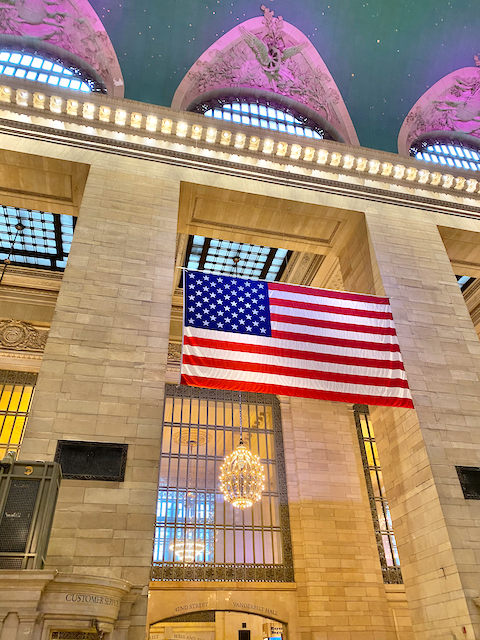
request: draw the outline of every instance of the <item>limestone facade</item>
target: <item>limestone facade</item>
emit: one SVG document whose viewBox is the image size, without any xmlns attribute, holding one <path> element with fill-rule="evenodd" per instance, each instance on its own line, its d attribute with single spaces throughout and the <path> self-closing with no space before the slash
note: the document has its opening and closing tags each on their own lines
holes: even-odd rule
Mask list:
<svg viewBox="0 0 480 640">
<path fill-rule="evenodd" d="M 124 483 L 64 479 L 60 491 L 45 571 L 25 574 L 0 571 L 10 598 L 0 604 L 3 621 L 1 640 L 53 638 L 51 631 L 82 630 L 96 638 L 142 638 L 147 626 L 178 615 L 178 606 L 191 605 L 202 611 L 258 612 L 282 623 L 291 640 L 479 640 L 478 590 L 480 565 L 480 502 L 464 499 L 454 465 L 480 466 L 480 450 L 478 437 L 480 345 L 451 264 L 480 265 L 478 195 L 446 192 L 442 187 L 405 184 L 385 177 L 342 172 L 331 166 L 296 164 L 243 151 L 242 165 L 218 141 L 206 154 L 190 140 L 157 135 L 154 149 L 144 132 L 117 133 L 113 123 L 89 127 L 66 114 L 64 130 L 28 110 L 21 121 L 16 104 L 3 104 L 2 117 L 7 120 L 0 137 L 9 172 L 35 165 L 38 185 L 52 168 L 69 179 L 53 181 L 49 192 L 23 194 L 19 180 L 13 193 L 2 190 L 3 203 L 46 210 L 58 190 L 78 220 L 70 256 L 55 303 L 46 294 L 43 307 L 9 289 L 10 301 L 0 316 L 23 322 L 40 322 L 50 333 L 38 366 L 38 383 L 20 458 L 53 460 L 58 439 L 124 443 L 129 445 Z M 156 501 L 164 383 L 178 381 L 174 345 L 179 343 L 178 247 L 189 233 L 282 247 L 318 257 L 313 286 L 342 285 L 348 290 L 389 295 L 416 410 L 372 410 L 372 414 L 406 585 L 384 585 L 378 555 L 351 406 L 281 397 L 295 577 L 295 583 L 149 583 Z M 96 594 L 105 604 L 66 600 L 67 593 Z M 324 144 L 329 154 L 347 152 L 336 142 Z M 202 121 L 198 115 L 181 114 L 190 126 Z M 166 119 L 176 117 L 175 112 L 151 108 Z M 398 158 L 383 153 L 385 162 L 395 163 Z M 140 107 L 124 101 L 120 103 L 130 110 Z"/>
</svg>

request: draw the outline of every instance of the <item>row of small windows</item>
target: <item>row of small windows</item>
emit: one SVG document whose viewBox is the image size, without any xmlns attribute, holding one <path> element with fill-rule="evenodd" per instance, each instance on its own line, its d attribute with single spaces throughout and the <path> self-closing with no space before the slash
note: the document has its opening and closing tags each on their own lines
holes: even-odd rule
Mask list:
<svg viewBox="0 0 480 640">
<path fill-rule="evenodd" d="M 216 104 L 207 109 L 203 112 L 205 116 L 236 123 L 254 126 L 274 131 L 315 139 L 322 139 L 325 137 L 324 132 L 320 127 L 309 126 L 302 117 L 297 117 L 287 110 L 283 110 L 266 104 L 252 103 L 247 101 L 229 102 L 223 104 L 216 101 Z"/>
<path fill-rule="evenodd" d="M 82 71 L 73 67 L 67 68 L 61 64 L 39 55 L 4 50 L 0 52 L 0 74 L 49 84 L 49 85 L 86 92 L 90 92 L 94 84 L 94 81 L 87 82 L 83 76 Z"/>
<path fill-rule="evenodd" d="M 431 144 L 418 150 L 412 149 L 416 159 L 448 167 L 476 171 L 480 171 L 480 152 L 476 150 L 455 144 Z"/>
</svg>

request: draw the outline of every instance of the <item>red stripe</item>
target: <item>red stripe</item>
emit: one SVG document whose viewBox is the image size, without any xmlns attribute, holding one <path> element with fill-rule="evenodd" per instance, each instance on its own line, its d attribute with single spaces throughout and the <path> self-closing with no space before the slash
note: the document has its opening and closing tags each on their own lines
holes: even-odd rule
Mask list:
<svg viewBox="0 0 480 640">
<path fill-rule="evenodd" d="M 216 380 L 209 378 L 205 378 L 181 375 L 181 384 L 198 387 L 226 390 L 245 391 L 260 393 L 310 398 L 328 401 L 333 401 L 356 404 L 362 404 L 413 408 L 413 403 L 411 399 L 403 398 L 394 398 L 356 394 L 342 393 L 304 389 L 290 386 L 286 387 L 278 385 L 273 385 L 261 383 L 246 383 L 229 380 Z"/>
<path fill-rule="evenodd" d="M 222 369 L 248 372 L 265 373 L 267 374 L 312 380 L 317 380 L 328 381 L 347 384 L 362 384 L 380 387 L 395 388 L 408 388 L 408 384 L 406 380 L 395 378 L 373 377 L 354 374 L 342 374 L 334 372 L 329 372 L 273 365 L 266 363 L 255 363 L 183 354 L 183 364 L 215 369 Z"/>
<path fill-rule="evenodd" d="M 298 317 L 273 313 L 271 313 L 270 319 L 273 321 L 291 324 L 326 328 L 344 331 L 349 331 L 361 333 L 367 333 L 379 335 L 384 335 L 397 336 L 394 328 L 377 327 L 368 325 L 361 325 L 335 322 L 312 318 Z"/>
<path fill-rule="evenodd" d="M 281 299 L 274 297 L 276 298 L 269 298 L 270 307 L 280 306 L 294 308 L 299 308 L 313 311 L 321 313 L 321 312 L 342 315 L 348 315 L 362 317 L 368 317 L 378 319 L 394 320 L 392 314 L 388 312 L 380 312 L 361 309 L 353 309 L 346 307 L 329 306 L 327 305 L 303 302 L 293 300 Z"/>
<path fill-rule="evenodd" d="M 199 347 L 211 348 L 230 351 L 262 354 L 290 358 L 299 359 L 338 364 L 386 369 L 393 369 L 404 370 L 403 362 L 399 361 L 395 361 L 365 358 L 359 358 L 351 356 L 344 356 L 332 354 L 326 354 L 309 351 L 254 344 L 248 344 L 184 335 L 184 344 Z"/>
<path fill-rule="evenodd" d="M 364 349 L 370 351 L 381 351 L 400 352 L 399 344 L 386 344 L 354 340 L 350 340 L 305 334 L 289 332 L 272 329 L 271 334 L 272 338 L 283 340 L 291 340 L 295 341 L 329 345 L 357 349 Z"/>
<path fill-rule="evenodd" d="M 389 299 L 387 298 L 370 295 L 366 295 L 340 291 L 317 289 L 295 285 L 273 282 L 269 282 L 267 286 L 271 289 L 282 291 L 286 291 L 298 294 L 349 300 L 374 304 L 378 304 L 389 305 Z"/>
</svg>

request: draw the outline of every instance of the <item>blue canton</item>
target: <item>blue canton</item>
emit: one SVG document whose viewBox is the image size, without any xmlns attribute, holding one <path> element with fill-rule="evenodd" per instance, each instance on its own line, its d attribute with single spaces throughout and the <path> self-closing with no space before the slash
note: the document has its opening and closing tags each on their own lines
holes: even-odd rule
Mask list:
<svg viewBox="0 0 480 640">
<path fill-rule="evenodd" d="M 261 336 L 271 336 L 270 315 L 268 292 L 268 285 L 262 282 L 227 276 L 220 276 L 199 271 L 185 271 L 185 326 L 220 331 Z"/>
</svg>

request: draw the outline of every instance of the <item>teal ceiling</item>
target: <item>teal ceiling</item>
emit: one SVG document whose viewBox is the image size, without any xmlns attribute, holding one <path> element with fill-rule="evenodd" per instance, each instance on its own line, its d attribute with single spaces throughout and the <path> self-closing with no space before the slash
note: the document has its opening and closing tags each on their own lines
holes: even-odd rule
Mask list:
<svg viewBox="0 0 480 640">
<path fill-rule="evenodd" d="M 373 0 L 366 2 L 359 0 L 264 0 L 265 4 L 298 28 L 311 40 L 327 65 L 337 84 L 348 109 L 362 146 L 396 152 L 398 133 L 405 116 L 419 97 L 438 80 L 452 71 L 467 66 L 474 66 L 473 56 L 480 51 L 480 4 L 464 0 L 411 0 L 407 1 Z M 261 15 L 260 0 L 89 0 L 102 20 L 115 48 L 124 76 L 127 98 L 170 107 L 174 92 L 186 72 L 199 56 L 222 35 L 244 20 Z"/>
</svg>

